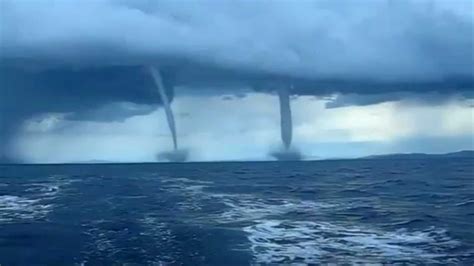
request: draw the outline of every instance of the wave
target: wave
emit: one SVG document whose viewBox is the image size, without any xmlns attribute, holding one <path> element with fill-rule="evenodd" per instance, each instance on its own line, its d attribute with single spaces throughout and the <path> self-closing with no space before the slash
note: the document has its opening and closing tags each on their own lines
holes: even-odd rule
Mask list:
<svg viewBox="0 0 474 266">
<path fill-rule="evenodd" d="M 361 206 L 356 202 L 339 203 L 321 202 L 282 197 L 276 198 L 268 198 L 254 194 L 242 194 L 216 193 L 208 189 L 213 183 L 189 180 L 175 180 L 166 180 L 174 192 L 186 195 L 186 207 L 198 206 L 201 211 L 209 202 L 223 204 L 224 208 L 219 212 L 213 213 L 201 219 L 207 223 L 225 224 L 236 227 L 245 232 L 249 243 L 249 248 L 254 257 L 255 263 L 276 264 L 298 263 L 313 264 L 324 262 L 333 263 L 354 262 L 367 263 L 396 262 L 417 262 L 421 263 L 447 261 L 456 261 L 455 257 L 460 254 L 453 254 L 452 250 L 461 244 L 450 238 L 445 230 L 433 227 L 412 231 L 407 229 L 391 230 L 374 227 L 368 227 L 351 220 L 351 225 L 343 221 L 330 219 L 332 213 L 349 209 L 364 211 L 373 207 Z M 420 221 L 414 220 L 398 224 L 398 227 L 407 227 Z M 294 214 L 301 213 L 301 218 L 298 222 L 298 216 Z M 352 194 L 360 191 L 346 190 Z"/>
<path fill-rule="evenodd" d="M 44 183 L 31 183 L 23 184 L 20 188 L 16 187 L 10 189 L 11 184 L 6 184 L 3 188 L 7 194 L 0 196 L 0 223 L 13 223 L 25 221 L 32 221 L 44 219 L 53 209 L 55 205 L 52 201 L 58 196 L 61 189 L 73 182 L 72 180 L 66 179 L 62 176 L 49 176 Z"/>
<path fill-rule="evenodd" d="M 437 262 L 439 258 L 454 257 L 456 254 L 449 254 L 449 250 L 459 246 L 458 242 L 451 239 L 444 230 L 440 230 L 432 227 L 422 231 L 408 231 L 404 229 L 390 232 L 369 228 L 344 226 L 325 222 L 297 221 L 273 220 L 260 220 L 257 224 L 245 227 L 244 231 L 248 234 L 248 238 L 251 244 L 251 249 L 257 263 L 319 263 L 323 262 L 332 263 L 340 263 L 348 261 L 362 263 L 401 262 Z M 443 249 L 445 253 L 439 253 Z"/>
<path fill-rule="evenodd" d="M 52 208 L 52 204 L 41 204 L 39 200 L 32 199 L 11 195 L 4 195 L 0 197 L 0 223 L 9 223 L 14 222 L 20 220 L 34 220 L 38 219 L 43 218 L 50 212 Z"/>
<path fill-rule="evenodd" d="M 474 204 L 474 200 L 469 200 L 455 204 L 455 206 L 473 206 Z"/>
</svg>

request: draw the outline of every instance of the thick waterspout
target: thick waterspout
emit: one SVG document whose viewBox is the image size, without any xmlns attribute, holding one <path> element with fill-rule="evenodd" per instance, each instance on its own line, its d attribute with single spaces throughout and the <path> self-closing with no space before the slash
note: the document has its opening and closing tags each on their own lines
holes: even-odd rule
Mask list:
<svg viewBox="0 0 474 266">
<path fill-rule="evenodd" d="M 289 88 L 279 88 L 278 92 L 280 107 L 280 119 L 281 139 L 283 143 L 284 149 L 275 151 L 269 154 L 278 160 L 301 160 L 302 158 L 301 153 L 297 150 L 291 147 L 292 139 L 292 118 L 290 100 L 290 92 Z"/>
<path fill-rule="evenodd" d="M 286 150 L 290 149 L 292 138 L 292 124 L 291 109 L 289 95 L 289 90 L 286 88 L 282 88 L 278 90 L 280 109 L 280 116 L 281 138 L 283 143 Z"/>
</svg>

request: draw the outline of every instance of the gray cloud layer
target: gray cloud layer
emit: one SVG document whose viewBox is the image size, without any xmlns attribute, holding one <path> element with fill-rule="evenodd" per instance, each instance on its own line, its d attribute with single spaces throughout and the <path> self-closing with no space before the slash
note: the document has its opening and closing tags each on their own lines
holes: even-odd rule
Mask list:
<svg viewBox="0 0 474 266">
<path fill-rule="evenodd" d="M 445 1 L 441 0 L 360 1 L 342 0 L 298 1 L 215 1 L 209 0 L 195 1 L 106 0 L 86 1 L 56 0 L 22 1 L 4 0 L 2 4 L 1 45 L 3 59 L 23 59 L 27 61 L 77 65 L 134 64 L 182 65 L 189 63 L 199 64 L 257 75 L 274 75 L 284 77 L 315 79 L 361 79 L 399 81 L 439 81 L 449 77 L 466 76 L 472 79 L 473 31 L 472 1 L 466 0 Z"/>
</svg>

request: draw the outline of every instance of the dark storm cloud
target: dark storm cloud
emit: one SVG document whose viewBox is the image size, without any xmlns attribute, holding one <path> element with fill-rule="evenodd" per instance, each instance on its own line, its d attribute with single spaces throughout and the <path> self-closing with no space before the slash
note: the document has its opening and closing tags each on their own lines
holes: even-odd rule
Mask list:
<svg viewBox="0 0 474 266">
<path fill-rule="evenodd" d="M 0 68 L 0 75 L 2 87 L 1 109 L 3 115 L 13 116 L 17 112 L 27 115 L 38 113 L 66 113 L 73 112 L 86 115 L 91 110 L 99 108 L 98 112 L 102 112 L 106 114 L 102 119 L 109 120 L 115 120 L 114 115 L 107 114 L 107 108 L 112 106 L 132 112 L 139 112 L 139 108 L 124 104 L 120 106 L 119 102 L 129 102 L 139 105 L 157 105 L 160 101 L 153 83 L 148 74 L 141 67 L 116 66 L 114 67 L 93 67 L 84 69 L 64 68 L 58 68 L 41 71 L 29 71 L 22 69 L 9 68 L 5 67 Z"/>
<path fill-rule="evenodd" d="M 468 0 L 446 1 L 442 0 L 358 1 L 343 0 L 335 1 L 322 0 L 316 1 L 216 1 L 207 0 L 199 1 L 101 0 L 81 2 L 65 0 L 13 1 L 3 0 L 2 5 L 0 56 L 4 64 L 42 68 L 70 65 L 81 68 L 99 65 L 152 65 L 174 69 L 176 77 L 175 85 L 196 88 L 214 88 L 218 91 L 251 86 L 259 90 L 272 90 L 276 87 L 294 85 L 293 94 L 380 93 L 388 91 L 440 91 L 448 93 L 473 89 L 473 29 L 472 2 Z"/>
<path fill-rule="evenodd" d="M 347 80 L 407 81 L 443 81 L 448 78 L 460 76 L 472 79 L 472 33 L 473 27 L 472 2 L 468 0 L 359 1 L 341 0 L 298 1 L 214 1 L 210 0 L 192 1 L 106 0 L 86 1 L 56 0 L 20 1 L 3 0 L 2 4 L 1 43 L 2 57 L 14 60 L 20 58 L 28 62 L 55 64 L 98 65 L 111 64 L 138 64 L 173 65 L 184 69 L 183 81 L 191 83 L 201 78 L 222 80 L 243 77 L 302 78 L 312 81 L 328 79 Z M 214 67 L 217 72 L 209 72 L 204 78 L 190 71 L 198 65 Z M 232 70 L 226 78 L 224 69 Z"/>
<path fill-rule="evenodd" d="M 327 100 L 326 108 L 335 108 L 349 106 L 365 106 L 385 102 L 402 101 L 406 103 L 421 103 L 425 105 L 437 105 L 442 104 L 451 100 L 460 100 L 462 101 L 474 98 L 474 93 L 471 91 L 464 91 L 452 92 L 448 95 L 442 92 L 429 91 L 422 93 L 419 92 L 396 91 L 390 92 L 371 94 L 359 94 L 351 93 L 334 95 L 336 96 Z"/>
<path fill-rule="evenodd" d="M 0 67 L 0 124 L 0 158 L 5 157 L 8 150 L 8 142 L 21 125 L 22 121 L 37 114 L 46 113 L 64 113 L 66 119 L 73 120 L 116 121 L 134 115 L 146 114 L 152 111 L 161 101 L 156 92 L 156 88 L 148 74 L 140 67 L 121 66 L 107 67 L 91 67 L 83 69 L 77 69 L 69 67 L 56 68 L 39 71 L 30 69 L 7 67 Z M 173 96 L 172 91 L 168 90 L 169 97 Z"/>
</svg>

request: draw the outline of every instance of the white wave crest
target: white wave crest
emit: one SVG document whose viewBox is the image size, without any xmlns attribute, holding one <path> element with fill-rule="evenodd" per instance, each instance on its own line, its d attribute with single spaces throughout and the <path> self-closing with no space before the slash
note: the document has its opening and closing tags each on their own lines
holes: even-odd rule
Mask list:
<svg viewBox="0 0 474 266">
<path fill-rule="evenodd" d="M 330 262 L 335 263 L 349 262 L 370 263 L 379 263 L 386 261 L 436 262 L 437 258 L 450 256 L 442 252 L 458 246 L 459 243 L 449 238 L 444 230 L 439 230 L 433 227 L 422 231 L 414 231 L 400 230 L 389 232 L 370 228 L 356 227 L 348 227 L 324 222 L 267 220 L 263 220 L 255 224 L 242 229 L 247 233 L 255 259 L 256 263 L 291 263 L 295 262 L 310 263 Z"/>
</svg>

